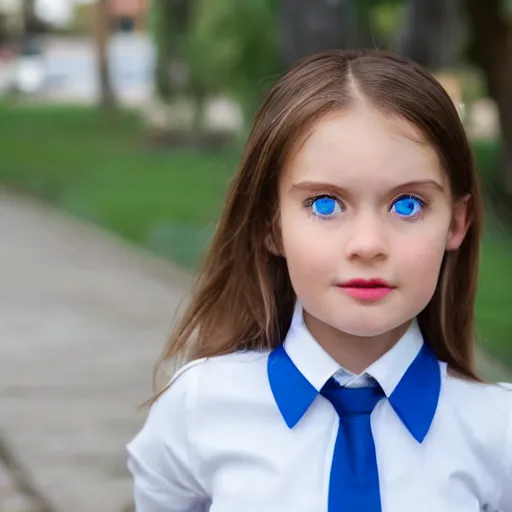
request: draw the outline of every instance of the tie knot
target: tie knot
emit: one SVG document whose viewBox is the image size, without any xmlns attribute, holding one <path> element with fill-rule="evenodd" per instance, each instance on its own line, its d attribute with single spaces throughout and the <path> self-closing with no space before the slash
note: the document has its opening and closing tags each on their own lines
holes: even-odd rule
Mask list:
<svg viewBox="0 0 512 512">
<path fill-rule="evenodd" d="M 361 414 L 371 414 L 377 403 L 384 395 L 383 391 L 380 386 L 353 388 L 343 387 L 331 377 L 322 389 L 321 393 L 325 398 L 331 402 L 340 417 Z"/>
</svg>

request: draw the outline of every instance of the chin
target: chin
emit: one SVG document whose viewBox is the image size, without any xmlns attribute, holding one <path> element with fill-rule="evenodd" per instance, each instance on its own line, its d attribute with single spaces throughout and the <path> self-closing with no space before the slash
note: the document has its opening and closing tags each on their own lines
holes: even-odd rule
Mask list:
<svg viewBox="0 0 512 512">
<path fill-rule="evenodd" d="M 387 325 L 375 323 L 376 324 L 367 324 L 363 326 L 359 324 L 355 325 L 352 321 L 348 324 L 336 326 L 334 327 L 340 331 L 355 337 L 367 338 L 371 338 L 380 336 L 392 330 L 394 326 Z"/>
<path fill-rule="evenodd" d="M 355 337 L 370 338 L 380 336 L 393 330 L 403 324 L 406 320 L 389 318 L 389 315 L 381 315 L 374 312 L 366 311 L 362 314 L 354 314 L 348 315 L 344 318 L 338 318 L 330 325 L 340 331 Z"/>
</svg>

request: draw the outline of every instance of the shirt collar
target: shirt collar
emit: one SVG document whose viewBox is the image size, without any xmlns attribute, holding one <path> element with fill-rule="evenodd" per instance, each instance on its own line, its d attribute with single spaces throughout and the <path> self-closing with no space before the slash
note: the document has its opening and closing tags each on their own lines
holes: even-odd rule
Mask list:
<svg viewBox="0 0 512 512">
<path fill-rule="evenodd" d="M 418 323 L 414 320 L 406 332 L 396 344 L 378 360 L 368 367 L 365 372 L 378 382 L 396 413 L 418 442 L 422 442 L 430 428 L 437 406 L 440 390 L 440 371 L 438 361 L 424 342 Z M 289 330 L 284 342 L 271 352 L 268 361 L 268 376 L 271 388 L 278 407 L 287 425 L 292 428 L 298 423 L 327 381 L 340 367 L 312 336 L 304 323 L 302 307 L 297 303 Z"/>
</svg>

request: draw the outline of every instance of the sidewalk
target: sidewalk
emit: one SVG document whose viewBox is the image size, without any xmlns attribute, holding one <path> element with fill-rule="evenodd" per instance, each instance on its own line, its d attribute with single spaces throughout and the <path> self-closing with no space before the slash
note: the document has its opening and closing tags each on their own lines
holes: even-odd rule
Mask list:
<svg viewBox="0 0 512 512">
<path fill-rule="evenodd" d="M 16 454 L 31 471 L 37 483 L 49 496 L 60 512 L 117 512 L 130 501 L 131 483 L 125 469 L 125 444 L 139 428 L 146 414 L 136 407 L 150 395 L 152 367 L 169 334 L 173 316 L 190 281 L 184 273 L 141 252 L 131 251 L 115 239 L 70 220 L 60 217 L 38 203 L 1 194 L 0 199 L 1 277 L 0 304 L 0 429 L 10 442 Z M 5 505 L 0 494 L 0 510 Z"/>
</svg>

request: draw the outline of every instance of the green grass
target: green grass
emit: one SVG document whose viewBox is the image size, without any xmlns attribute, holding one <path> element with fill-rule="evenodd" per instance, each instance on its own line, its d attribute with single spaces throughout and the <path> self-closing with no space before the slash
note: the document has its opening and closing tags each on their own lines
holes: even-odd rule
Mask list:
<svg viewBox="0 0 512 512">
<path fill-rule="evenodd" d="M 495 142 L 480 142 L 474 145 L 484 193 L 486 210 L 486 229 L 483 243 L 476 312 L 479 335 L 483 348 L 512 369 L 512 285 L 511 281 L 512 271 L 512 199 L 505 195 L 499 181 L 499 148 Z"/>
<path fill-rule="evenodd" d="M 238 154 L 235 149 L 211 152 L 188 149 L 167 151 L 150 148 L 140 121 L 134 113 L 125 112 L 117 120 L 104 119 L 92 110 L 61 107 L 55 108 L 30 107 L 18 108 L 1 105 L 0 110 L 0 140 L 1 156 L 0 181 L 48 200 L 69 212 L 117 232 L 129 239 L 142 244 L 189 267 L 194 266 L 210 234 L 220 209 L 226 186 L 236 164 Z"/>
<path fill-rule="evenodd" d="M 185 266 L 192 269 L 200 258 L 220 211 L 226 186 L 235 168 L 239 154 L 239 148 L 210 152 L 190 149 L 176 150 L 161 150 L 151 149 L 140 121 L 134 113 L 124 112 L 119 118 L 106 120 L 92 110 L 62 107 L 16 107 L 3 104 L 0 108 L 0 144 L 1 154 L 0 181 L 43 198 L 74 215 L 90 220 Z M 508 283 L 512 272 L 512 223 L 504 224 L 505 201 L 496 185 L 498 163 L 496 145 L 488 143 L 478 143 L 476 150 L 491 211 L 484 241 L 477 310 L 478 327 L 485 349 L 512 368 L 512 286 Z"/>
<path fill-rule="evenodd" d="M 512 369 L 512 289 L 510 280 L 512 273 L 512 241 L 510 237 L 505 238 L 488 231 L 482 249 L 482 261 L 476 311 L 478 331 L 482 346 L 493 355 Z"/>
</svg>

